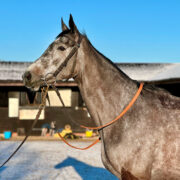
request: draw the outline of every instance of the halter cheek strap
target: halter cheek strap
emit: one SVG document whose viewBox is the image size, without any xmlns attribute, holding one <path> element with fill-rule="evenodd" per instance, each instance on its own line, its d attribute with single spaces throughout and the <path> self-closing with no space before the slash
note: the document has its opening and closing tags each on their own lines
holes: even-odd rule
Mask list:
<svg viewBox="0 0 180 180">
<path fill-rule="evenodd" d="M 54 78 L 55 77 L 60 73 L 60 70 L 61 72 L 63 68 L 66 67 L 69 61 L 76 52 L 80 46 L 81 40 L 82 42 L 82 38 L 83 37 L 79 36 L 78 42 L 73 41 L 75 42 L 73 43 L 75 43 L 73 48 L 72 49 L 70 53 L 65 59 L 61 65 L 60 63 L 60 65 L 53 74 Z"/>
<path fill-rule="evenodd" d="M 47 84 L 51 85 L 47 82 L 53 78 L 51 77 L 55 78 L 55 80 L 53 84 L 55 84 L 57 75 L 66 67 L 69 61 L 75 54 L 79 48 L 80 46 L 81 40 L 82 42 L 82 36 L 81 38 L 80 34 L 77 42 L 73 40 L 68 36 L 66 37 L 68 38 L 75 43 L 74 44 L 74 45 L 68 56 L 67 56 L 63 62 L 64 63 L 61 63 L 54 73 L 47 73 L 45 77 L 40 79 L 43 80 L 47 86 Z M 72 71 L 74 71 L 75 65 L 75 63 L 73 66 L 73 70 Z M 48 75 L 51 74 L 51 76 L 49 77 L 46 76 Z M 73 72 L 71 72 L 72 75 Z"/>
</svg>

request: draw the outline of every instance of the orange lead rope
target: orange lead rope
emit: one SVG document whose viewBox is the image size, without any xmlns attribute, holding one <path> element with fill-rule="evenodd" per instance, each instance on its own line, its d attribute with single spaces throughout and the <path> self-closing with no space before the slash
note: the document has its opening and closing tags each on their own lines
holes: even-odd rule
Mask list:
<svg viewBox="0 0 180 180">
<path fill-rule="evenodd" d="M 96 127 L 88 127 L 81 125 L 80 127 L 88 129 L 98 130 L 108 126 L 114 123 L 122 117 L 132 106 L 135 102 L 139 96 L 143 88 L 144 83 L 141 83 L 139 88 L 135 95 L 128 105 L 121 113 L 121 114 L 114 119 L 108 123 L 107 123 L 104 125 Z M 92 144 L 84 148 L 80 148 L 70 145 L 60 134 L 59 132 L 58 134 L 62 141 L 66 143 L 69 146 L 76 149 L 82 150 L 86 150 L 90 148 L 96 144 L 101 140 L 99 139 L 95 140 Z"/>
<path fill-rule="evenodd" d="M 76 147 L 70 144 L 63 138 L 59 132 L 58 133 L 58 134 L 62 141 L 66 144 L 72 148 L 80 150 L 86 150 L 90 148 L 99 142 L 101 140 L 99 138 L 93 142 L 93 143 L 88 146 L 84 148 L 82 148 Z"/>
<path fill-rule="evenodd" d="M 101 129 L 108 126 L 112 124 L 121 118 L 132 106 L 135 102 L 139 96 L 142 90 L 144 83 L 141 83 L 139 88 L 135 95 L 128 105 L 129 106 L 125 106 L 127 107 L 122 111 L 120 115 L 115 118 L 115 119 L 104 125 L 96 127 L 88 127 L 81 125 L 80 127 L 89 129 L 98 130 L 96 129 Z"/>
</svg>

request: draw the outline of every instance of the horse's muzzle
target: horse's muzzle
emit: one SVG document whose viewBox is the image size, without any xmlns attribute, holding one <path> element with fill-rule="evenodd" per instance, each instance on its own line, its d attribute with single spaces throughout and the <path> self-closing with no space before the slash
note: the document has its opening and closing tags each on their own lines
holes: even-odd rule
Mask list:
<svg viewBox="0 0 180 180">
<path fill-rule="evenodd" d="M 28 81 L 30 81 L 32 77 L 31 73 L 28 71 L 26 71 L 23 75 L 23 77 L 22 75 L 23 80 Z"/>
<path fill-rule="evenodd" d="M 29 86 L 31 83 L 32 78 L 32 74 L 28 71 L 26 71 L 22 76 L 23 81 L 25 86 Z"/>
</svg>

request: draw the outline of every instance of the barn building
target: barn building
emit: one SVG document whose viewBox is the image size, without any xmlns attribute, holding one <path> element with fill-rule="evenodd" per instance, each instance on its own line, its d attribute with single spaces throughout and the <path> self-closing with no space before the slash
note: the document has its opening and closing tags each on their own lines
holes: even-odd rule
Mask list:
<svg viewBox="0 0 180 180">
<path fill-rule="evenodd" d="M 123 71 L 131 78 L 138 81 L 142 81 L 150 84 L 158 86 L 165 89 L 174 95 L 180 97 L 180 65 L 179 63 L 167 64 L 153 63 L 147 64 L 149 63 L 142 64 L 144 63 L 138 64 L 139 63 L 134 64 L 130 63 L 132 64 L 117 64 L 119 68 Z"/>
<path fill-rule="evenodd" d="M 41 104 L 41 92 L 32 92 L 23 85 L 22 80 L 22 75 L 24 71 L 31 63 L 29 62 L 10 62 L 0 61 L 0 134 L 4 131 L 9 130 L 13 132 L 18 132 L 19 135 L 24 134 L 27 132 L 33 121 L 38 110 L 39 104 Z M 58 128 L 63 128 L 65 124 L 71 124 L 71 125 L 75 131 L 85 131 L 75 124 L 68 119 L 67 112 L 77 123 L 89 126 L 95 126 L 89 115 L 86 108 L 79 91 L 77 84 L 72 80 L 66 82 L 57 82 L 57 86 L 61 94 L 66 106 L 65 109 L 59 101 L 54 91 L 49 90 L 48 94 L 50 99 L 50 105 L 47 100 L 45 110 L 41 114 L 40 119 L 37 124 L 32 133 L 34 135 L 40 134 L 40 131 L 43 124 L 48 123 L 50 124 L 51 121 L 56 121 Z M 119 64 L 118 62 L 117 66 L 129 76 L 133 79 L 146 82 L 157 85 L 169 91 L 174 95 L 180 97 L 180 64 Z"/>
</svg>

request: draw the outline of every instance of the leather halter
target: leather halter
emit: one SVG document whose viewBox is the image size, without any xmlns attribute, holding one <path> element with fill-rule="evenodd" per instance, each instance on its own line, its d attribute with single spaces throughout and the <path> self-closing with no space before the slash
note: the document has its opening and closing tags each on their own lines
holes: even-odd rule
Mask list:
<svg viewBox="0 0 180 180">
<path fill-rule="evenodd" d="M 56 70 L 53 74 L 54 78 L 55 77 L 59 74 L 60 70 L 61 72 L 63 68 L 66 67 L 67 64 L 71 58 L 76 52 L 80 46 L 80 45 L 82 38 L 79 34 L 79 38 L 77 42 L 75 40 L 74 43 L 75 43 L 73 48 L 72 49 L 70 53 L 65 59 L 63 62 Z"/>
<path fill-rule="evenodd" d="M 73 40 L 73 39 L 68 36 L 65 36 L 72 41 L 73 41 L 74 45 L 71 51 L 68 56 L 67 56 L 63 62 L 64 63 L 61 63 L 54 73 L 47 73 L 45 77 L 43 78 L 40 79 L 43 80 L 47 86 L 48 83 L 46 82 L 51 79 L 53 76 L 55 79 L 53 83 L 54 84 L 55 84 L 57 75 L 66 67 L 69 61 L 74 55 L 76 53 L 80 46 L 81 40 L 82 42 L 82 36 L 81 38 L 80 34 L 77 42 Z M 47 75 L 48 75 L 51 74 L 52 76 L 48 78 Z"/>
</svg>

